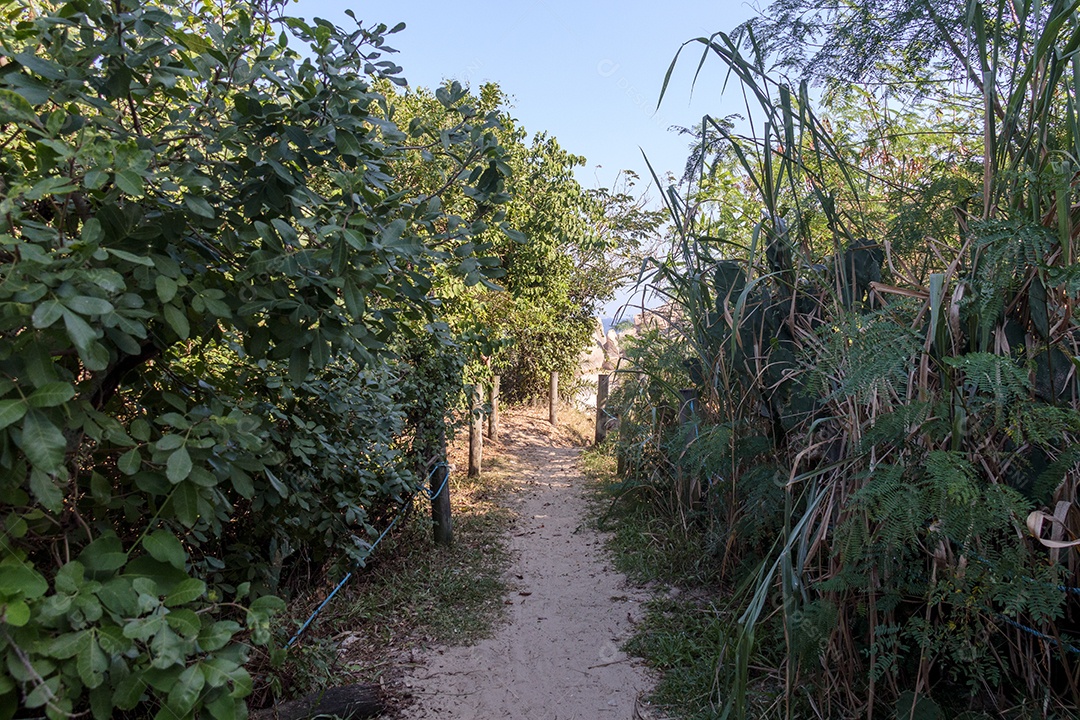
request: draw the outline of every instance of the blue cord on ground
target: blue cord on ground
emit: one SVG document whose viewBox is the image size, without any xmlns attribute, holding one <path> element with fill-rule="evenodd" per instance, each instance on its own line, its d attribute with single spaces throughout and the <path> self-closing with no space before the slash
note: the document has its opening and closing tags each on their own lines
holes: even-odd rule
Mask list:
<svg viewBox="0 0 1080 720">
<path fill-rule="evenodd" d="M 372 555 L 376 548 L 403 516 L 412 502 L 420 492 L 424 491 L 429 500 L 435 500 L 441 495 L 449 480 L 449 465 L 444 462 L 438 462 L 432 469 L 422 485 L 416 488 L 402 505 L 398 513 L 374 542 L 369 546 L 363 560 L 365 560 Z M 328 604 L 353 576 L 354 571 L 350 571 L 310 615 L 288 642 L 284 648 L 289 649 L 307 629 L 324 608 Z M 448 468 L 439 487 L 434 493 L 424 487 L 439 468 Z"/>
</svg>

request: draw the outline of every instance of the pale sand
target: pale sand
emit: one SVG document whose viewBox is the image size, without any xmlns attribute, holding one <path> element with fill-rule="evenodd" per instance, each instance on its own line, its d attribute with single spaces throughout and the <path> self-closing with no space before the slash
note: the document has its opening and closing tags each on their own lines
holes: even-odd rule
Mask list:
<svg viewBox="0 0 1080 720">
<path fill-rule="evenodd" d="M 643 698 L 654 683 L 647 668 L 618 649 L 629 637 L 647 594 L 626 584 L 625 578 L 611 568 L 599 535 L 587 523 L 586 482 L 576 464 L 580 449 L 565 446 L 547 422 L 545 412 L 505 413 L 500 434 L 500 451 L 516 456 L 521 472 L 508 501 L 519 517 L 512 530 L 507 622 L 498 628 L 495 636 L 470 647 L 441 648 L 420 655 L 418 665 L 403 680 L 415 703 L 402 709 L 404 718 L 562 720 L 601 718 L 624 719 L 655 717 Z"/>
</svg>

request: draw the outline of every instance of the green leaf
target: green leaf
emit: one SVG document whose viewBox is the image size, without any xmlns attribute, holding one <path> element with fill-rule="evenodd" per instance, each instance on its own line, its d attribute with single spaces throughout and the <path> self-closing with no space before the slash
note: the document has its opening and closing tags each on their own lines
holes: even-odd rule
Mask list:
<svg viewBox="0 0 1080 720">
<path fill-rule="evenodd" d="M 343 292 L 344 299 L 348 310 L 353 319 L 359 321 L 364 315 L 366 308 L 366 304 L 364 296 L 357 288 L 355 284 L 351 280 L 347 280 L 344 285 Z"/>
<path fill-rule="evenodd" d="M 127 556 L 119 539 L 114 535 L 105 535 L 88 544 L 80 553 L 78 557 L 89 573 L 110 573 L 124 566 L 127 562 Z"/>
<path fill-rule="evenodd" d="M 142 542 L 144 547 L 151 556 L 160 561 L 165 562 L 180 570 L 184 570 L 187 556 L 182 544 L 174 535 L 163 529 L 145 537 Z"/>
<path fill-rule="evenodd" d="M 68 335 L 71 340 L 80 351 L 85 351 L 97 340 L 97 334 L 93 328 L 81 317 L 73 312 L 65 308 L 62 313 Z"/>
<path fill-rule="evenodd" d="M 202 628 L 202 622 L 199 614 L 192 610 L 187 608 L 173 608 L 166 616 L 166 620 L 170 627 L 183 637 L 187 639 L 195 638 Z M 177 592 L 178 588 L 173 592 Z"/>
<path fill-rule="evenodd" d="M 124 291 L 127 286 L 123 276 L 119 273 L 109 268 L 91 268 L 86 271 L 86 277 L 99 287 L 109 293 L 120 293 Z"/>
<path fill-rule="evenodd" d="M 407 226 L 406 222 L 399 218 L 392 221 L 382 232 L 380 238 L 383 245 L 387 247 L 394 247 L 400 240 Z"/>
<path fill-rule="evenodd" d="M 909 690 L 902 693 L 896 703 L 896 712 L 895 716 L 897 720 L 939 720 L 941 716 L 941 711 L 939 707 L 931 698 L 924 696 L 918 696 Z"/>
<path fill-rule="evenodd" d="M 0 565 L 0 594 L 10 597 L 21 596 L 28 599 L 32 599 L 42 596 L 48 589 L 48 582 L 30 566 L 21 564 L 6 564 Z"/>
<path fill-rule="evenodd" d="M 108 179 L 108 173 L 99 169 L 93 169 L 86 172 L 84 178 L 84 184 L 88 189 L 95 190 L 100 189 Z M 83 233 L 83 239 L 89 242 L 94 242 L 101 237 L 95 233 L 100 230 L 94 231 L 90 226 L 92 222 L 98 222 L 98 230 L 100 225 L 96 218 L 92 218 L 84 224 Z"/>
<path fill-rule="evenodd" d="M 67 659 L 76 656 L 82 649 L 88 645 L 92 638 L 92 634 L 88 629 L 75 632 L 63 634 L 54 638 L 48 642 L 46 649 L 46 653 L 51 657 L 59 659 Z"/>
<path fill-rule="evenodd" d="M 180 447 L 169 456 L 166 465 L 166 475 L 170 482 L 174 484 L 180 483 L 190 475 L 192 468 L 192 461 L 186 447 Z"/>
<path fill-rule="evenodd" d="M 151 434 L 151 428 L 148 422 L 142 418 L 137 418 L 132 420 L 129 429 L 131 436 L 137 440 L 144 442 L 149 441 Z"/>
<path fill-rule="evenodd" d="M 198 663 L 186 668 L 177 680 L 168 695 L 167 705 L 170 711 L 175 713 L 177 718 L 182 718 L 192 710 L 202 692 L 205 683 L 205 679 Z"/>
<path fill-rule="evenodd" d="M 50 299 L 42 302 L 35 308 L 31 318 L 33 326 L 38 329 L 44 329 L 49 327 L 57 321 L 62 316 L 63 310 L 63 305 L 58 301 L 54 299 Z"/>
<path fill-rule="evenodd" d="M 58 593 L 73 594 L 78 593 L 82 585 L 85 581 L 85 568 L 78 560 L 73 560 L 64 564 L 57 572 L 54 578 L 54 587 Z"/>
<path fill-rule="evenodd" d="M 56 176 L 52 176 L 43 179 L 35 183 L 31 189 L 25 193 L 24 197 L 28 200 L 38 200 L 52 195 L 69 193 L 74 190 L 76 186 L 72 182 L 70 178 Z M 63 154 L 70 156 L 70 149 Z"/>
<path fill-rule="evenodd" d="M 140 670 L 119 681 L 111 699 L 118 709 L 125 710 L 132 710 L 140 701 L 146 688 L 146 683 Z"/>
<path fill-rule="evenodd" d="M 215 212 L 212 206 L 203 198 L 199 196 L 189 194 L 184 197 L 184 203 L 194 214 L 205 218 L 212 219 L 215 217 Z"/>
<path fill-rule="evenodd" d="M 18 125 L 28 124 L 34 126 L 41 126 L 32 105 L 18 93 L 7 89 L 0 89 L 0 124 L 14 123 Z"/>
<path fill-rule="evenodd" d="M 243 701 L 227 695 L 222 695 L 205 704 L 205 707 L 211 716 L 217 720 L 237 720 L 240 716 L 238 709 L 244 705 Z"/>
<path fill-rule="evenodd" d="M 235 634 L 241 630 L 241 626 L 233 621 L 219 621 L 208 626 L 204 626 L 198 635 L 198 642 L 202 652 L 213 652 L 226 646 Z"/>
<path fill-rule="evenodd" d="M 191 483 L 182 483 L 177 485 L 172 495 L 173 508 L 176 516 L 184 525 L 191 527 L 195 525 L 198 520 L 198 487 Z"/>
<path fill-rule="evenodd" d="M 167 323 L 181 340 L 187 339 L 190 334 L 190 328 L 186 314 L 183 311 L 172 304 L 168 304 L 163 307 L 164 316 Z"/>
<path fill-rule="evenodd" d="M 53 473 L 60 471 L 64 466 L 67 442 L 63 432 L 40 410 L 30 409 L 23 419 L 20 446 L 27 458 L 34 467 L 44 472 Z"/>
<path fill-rule="evenodd" d="M 76 665 L 77 671 L 86 687 L 92 689 L 101 685 L 104 680 L 104 674 L 109 668 L 109 659 L 102 650 L 95 637 L 91 636 L 89 643 L 78 652 Z"/>
<path fill-rule="evenodd" d="M 158 298 L 163 303 L 170 303 L 176 295 L 178 290 L 178 284 L 174 279 L 161 275 L 155 277 L 155 287 Z"/>
<path fill-rule="evenodd" d="M 147 267 L 154 267 L 154 261 L 148 257 L 137 255 L 133 253 L 114 248 L 107 248 L 108 253 L 122 260 L 135 264 Z"/>
<path fill-rule="evenodd" d="M 103 625 L 98 628 L 98 639 L 102 649 L 108 654 L 120 655 L 126 652 L 131 648 L 133 644 L 129 639 L 124 637 L 121 627 L 113 625 Z"/>
<path fill-rule="evenodd" d="M 152 667 L 164 669 L 183 664 L 186 653 L 185 651 L 186 645 L 182 639 L 166 625 L 158 631 L 151 642 L 151 651 L 153 656 Z"/>
<path fill-rule="evenodd" d="M 63 302 L 68 308 L 82 315 L 101 315 L 113 312 L 115 308 L 111 303 L 104 299 L 88 296 L 74 296 L 63 300 Z"/>
<path fill-rule="evenodd" d="M 4 605 L 0 611 L 0 617 L 3 623 L 13 627 L 23 627 L 29 622 L 31 615 L 30 609 L 26 602 L 20 599 L 10 600 Z"/>
<path fill-rule="evenodd" d="M 129 170 L 123 170 L 116 173 L 115 178 L 116 185 L 125 193 L 134 197 L 140 197 L 143 193 L 143 178 L 138 174 Z"/>
<path fill-rule="evenodd" d="M 120 471 L 127 475 L 134 475 L 141 469 L 142 461 L 141 455 L 137 447 L 121 455 L 117 462 L 117 466 Z"/>
<path fill-rule="evenodd" d="M 28 409 L 27 403 L 21 399 L 16 399 L 12 400 L 0 400 L 0 430 L 21 419 L 26 413 Z"/>
<path fill-rule="evenodd" d="M 72 384 L 65 382 L 50 382 L 37 389 L 27 400 L 28 404 L 33 407 L 43 408 L 60 406 L 75 397 L 76 392 Z"/>
<path fill-rule="evenodd" d="M 30 474 L 29 483 L 31 491 L 40 504 L 51 512 L 57 513 L 61 511 L 63 506 L 63 492 L 50 475 L 35 467 Z"/>
<path fill-rule="evenodd" d="M 172 607 L 186 604 L 201 597 L 206 592 L 206 584 L 201 580 L 193 578 L 188 578 L 177 585 L 165 598 L 165 606 Z"/>
<path fill-rule="evenodd" d="M 230 674 L 230 678 L 233 682 L 234 687 L 229 697 L 238 698 L 246 697 L 251 694 L 253 687 L 251 676 L 242 666 Z"/>
<path fill-rule="evenodd" d="M 287 608 L 286 604 L 281 598 L 273 595 L 262 595 L 254 600 L 249 607 L 249 612 L 267 615 L 282 612 Z"/>
<path fill-rule="evenodd" d="M 362 146 L 354 135 L 349 131 L 342 129 L 337 129 L 335 133 L 337 150 L 342 154 L 358 157 L 362 156 Z"/>
<path fill-rule="evenodd" d="M 23 52 L 14 55 L 15 59 L 29 71 L 51 80 L 63 80 L 67 79 L 62 66 L 49 60 L 44 57 L 40 57 L 31 52 Z"/>
<path fill-rule="evenodd" d="M 59 690 L 60 678 L 58 674 L 35 686 L 33 690 L 27 694 L 24 702 L 25 708 L 36 708 L 47 704 L 52 698 L 56 697 Z"/>
<path fill-rule="evenodd" d="M 294 384 L 298 385 L 306 379 L 309 371 L 310 361 L 309 349 L 305 347 L 299 347 L 292 351 L 289 362 L 288 371 L 289 378 Z"/>
<path fill-rule="evenodd" d="M 94 720 L 110 720 L 113 716 L 113 707 L 112 698 L 114 690 L 111 686 L 103 684 L 91 691 L 90 696 L 90 703 L 91 715 Z"/>
<path fill-rule="evenodd" d="M 230 469 L 230 476 L 234 490 L 247 499 L 251 499 L 254 495 L 254 487 L 250 475 L 235 466 Z"/>
<path fill-rule="evenodd" d="M 91 493 L 96 502 L 103 505 L 107 505 L 112 497 L 112 484 L 105 476 L 98 472 L 91 473 Z"/>
<path fill-rule="evenodd" d="M 1028 298 L 1029 302 L 1029 310 L 1032 322 L 1039 335 L 1044 339 L 1049 338 L 1050 326 L 1046 290 L 1039 275 L 1035 275 L 1032 279 L 1029 288 Z"/>
<path fill-rule="evenodd" d="M 174 450 L 184 445 L 185 441 L 185 437 L 177 434 L 166 434 L 157 440 L 154 446 L 157 450 L 162 452 Z"/>
</svg>

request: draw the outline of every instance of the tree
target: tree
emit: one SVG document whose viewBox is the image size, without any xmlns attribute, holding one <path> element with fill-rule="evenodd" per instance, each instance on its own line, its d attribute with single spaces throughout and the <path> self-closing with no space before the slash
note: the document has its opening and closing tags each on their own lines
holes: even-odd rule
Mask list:
<svg viewBox="0 0 1080 720">
<path fill-rule="evenodd" d="M 490 372 L 484 360 L 501 373 L 504 397 L 511 400 L 527 399 L 546 391 L 549 372 L 574 375 L 580 354 L 592 335 L 600 304 L 612 295 L 616 287 L 637 269 L 641 244 L 654 235 L 661 221 L 661 214 L 647 210 L 632 193 L 633 179 L 628 175 L 623 187 L 585 190 L 574 177 L 574 169 L 584 164 L 584 159 L 563 149 L 556 139 L 543 133 L 531 137 L 510 115 L 505 96 L 496 84 L 484 84 L 475 95 L 454 81 L 433 94 L 423 89 L 396 93 L 391 99 L 398 122 L 444 134 L 452 131 L 454 119 L 437 100 L 442 96 L 456 98 L 475 113 L 498 113 L 501 122 L 492 132 L 506 152 L 494 162 L 505 178 L 500 188 L 507 201 L 502 209 L 509 234 L 490 229 L 469 237 L 465 251 L 487 254 L 490 260 L 462 259 L 459 271 L 476 272 L 483 262 L 492 266 L 488 277 L 499 284 L 481 283 L 472 288 L 447 272 L 440 275 L 435 292 L 444 303 L 448 321 L 471 342 L 474 375 Z M 413 148 L 401 163 L 399 173 L 436 192 L 460 164 L 460 160 L 435 143 Z M 456 213 L 471 200 L 462 190 L 450 187 L 440 196 L 444 207 Z"/>
<path fill-rule="evenodd" d="M 459 129 L 444 141 L 464 160 L 445 181 L 465 190 L 473 209 L 467 221 L 440 208 L 438 197 L 393 174 L 393 164 L 410 145 L 430 142 L 427 129 L 398 127 L 373 80 L 401 81 L 384 40 L 391 31 L 379 24 L 343 30 L 321 20 L 310 23 L 280 15 L 281 4 L 198 7 L 172 0 L 57 0 L 9 10 L 0 34 L 0 491 L 7 540 L 0 549 L 0 647 L 9 660 L 0 679 L 0 715 L 40 707 L 51 718 L 77 713 L 239 716 L 251 687 L 247 647 L 271 641 L 270 615 L 284 604 L 271 593 L 284 557 L 296 550 L 346 542 L 361 560 L 372 508 L 402 497 L 416 485 L 400 448 L 406 399 L 397 394 L 394 343 L 438 319 L 431 279 L 447 266 L 470 284 L 495 276 L 495 265 L 463 248 L 469 236 L 500 224 L 497 116 L 466 114 L 452 98 L 442 104 Z M 307 59 L 291 48 L 289 39 L 309 46 Z"/>
</svg>

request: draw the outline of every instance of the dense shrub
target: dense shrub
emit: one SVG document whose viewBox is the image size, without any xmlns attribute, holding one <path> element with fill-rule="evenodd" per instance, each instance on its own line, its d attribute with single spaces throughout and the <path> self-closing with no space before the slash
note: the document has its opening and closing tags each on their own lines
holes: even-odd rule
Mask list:
<svg viewBox="0 0 1080 720">
<path fill-rule="evenodd" d="M 104 718 L 129 710 L 138 715 L 241 717 L 253 682 L 245 666 L 251 645 L 268 644 L 284 568 L 320 565 L 343 548 L 356 560 L 370 538 L 372 515 L 416 484 L 409 421 L 411 366 L 395 358 L 394 343 L 433 334 L 432 279 L 448 260 L 477 259 L 469 236 L 500 224 L 497 117 L 461 113 L 458 100 L 442 97 L 447 114 L 458 113 L 462 131 L 446 140 L 470 160 L 447 179 L 447 186 L 467 185 L 474 211 L 466 221 L 441 209 L 438 197 L 406 185 L 389 170 L 406 145 L 432 141 L 423 127 L 398 128 L 372 81 L 400 71 L 385 55 L 386 26 L 340 28 L 280 16 L 278 3 L 192 9 L 184 2 L 72 0 L 9 5 L 0 30 L 0 434 L 0 510 L 6 532 L 0 551 L 0 650 L 7 660 L 0 676 L 0 717 L 28 707 L 58 718 L 86 712 Z M 443 388 L 428 416 L 441 420 L 461 377 L 437 377 Z M 495 262 L 464 273 L 466 285 L 497 274 Z M 288 43 L 310 47 L 304 59 Z"/>
</svg>

